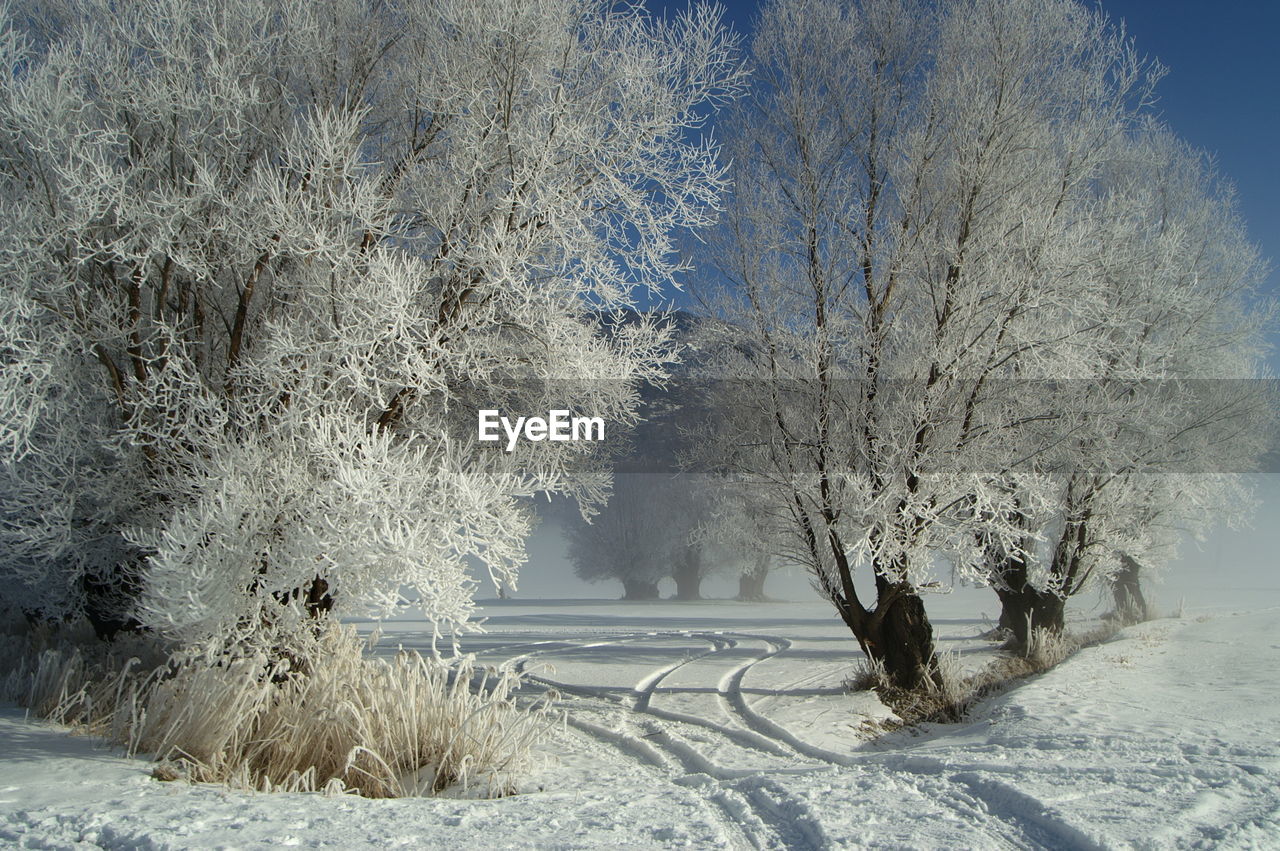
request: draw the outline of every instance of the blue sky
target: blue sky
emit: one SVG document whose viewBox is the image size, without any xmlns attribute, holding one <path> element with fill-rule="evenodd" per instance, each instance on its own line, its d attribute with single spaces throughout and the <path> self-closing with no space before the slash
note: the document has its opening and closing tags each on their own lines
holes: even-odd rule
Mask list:
<svg viewBox="0 0 1280 851">
<path fill-rule="evenodd" d="M 1178 135 L 1215 157 L 1220 169 L 1237 187 L 1240 208 L 1252 238 L 1273 267 L 1280 266 L 1280 82 L 1280 1 L 1260 0 L 1103 0 L 1100 8 L 1114 20 L 1123 20 L 1140 53 L 1160 60 L 1170 71 L 1159 86 L 1157 110 Z M 748 34 L 758 1 L 724 2 L 729 21 L 736 29 Z M 649 7 L 658 12 L 685 8 L 687 0 L 649 0 Z M 1273 269 L 1266 286 L 1270 294 L 1280 297 L 1280 272 Z M 1280 374 L 1279 350 L 1269 358 L 1273 372 Z"/>
<path fill-rule="evenodd" d="M 1170 71 L 1157 89 L 1160 99 L 1156 107 L 1167 124 L 1186 140 L 1215 157 L 1221 172 L 1236 185 L 1240 209 L 1252 237 L 1274 268 L 1280 261 L 1280 110 L 1280 4 L 1270 0 L 1219 0 L 1210 4 L 1200 0 L 1108 0 L 1100 5 L 1113 19 L 1122 19 L 1140 52 L 1158 58 Z M 1280 297 L 1280 273 L 1273 268 L 1267 289 Z M 1270 361 L 1276 370 L 1280 360 L 1274 353 Z"/>
</svg>

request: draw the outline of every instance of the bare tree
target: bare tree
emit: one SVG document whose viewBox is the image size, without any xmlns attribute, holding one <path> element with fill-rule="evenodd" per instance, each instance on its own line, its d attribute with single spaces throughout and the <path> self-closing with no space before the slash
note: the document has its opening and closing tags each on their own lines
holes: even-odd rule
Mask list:
<svg viewBox="0 0 1280 851">
<path fill-rule="evenodd" d="M 759 82 L 733 116 L 734 198 L 715 250 L 719 276 L 728 283 L 719 306 L 729 326 L 745 329 L 755 349 L 728 367 L 765 381 L 726 401 L 744 427 L 724 437 L 741 466 L 775 491 L 775 510 L 788 514 L 794 552 L 869 655 L 881 661 L 894 685 L 912 689 L 937 676 L 931 630 L 921 594 L 939 553 L 970 577 L 986 574 L 986 545 L 1021 546 L 1014 490 L 1039 494 L 1053 485 L 1012 449 L 1031 425 L 1056 415 L 1048 395 L 1010 393 L 1011 380 L 1070 375 L 1093 363 L 1097 352 L 1077 343 L 1097 320 L 1095 296 L 1107 286 L 1086 265 L 1089 234 L 1080 225 L 1114 141 L 1130 127 L 1149 80 L 1128 44 L 1103 18 L 1068 0 L 980 0 L 945 2 L 803 0 L 766 6 L 754 46 Z M 854 579 L 861 566 L 874 580 L 874 600 L 864 603 Z M 1018 489 L 1006 488 L 991 472 L 1021 476 Z"/>
<path fill-rule="evenodd" d="M 1230 190 L 1201 155 L 1158 126 L 1150 125 L 1119 141 L 1096 186 L 1098 195 L 1089 224 L 1096 232 L 1088 262 L 1106 284 L 1097 307 L 1106 318 L 1077 340 L 1098 354 L 1089 373 L 1046 392 L 1060 409 L 1077 412 L 1072 429 L 1054 429 L 1062 437 L 1038 463 L 1058 483 L 1043 513 L 1022 512 L 1018 522 L 1047 545 L 1037 549 L 1030 541 L 1010 553 L 996 548 L 992 582 L 1003 603 L 1002 624 L 1024 643 L 1029 625 L 1061 631 L 1066 600 L 1099 579 L 1112 582 L 1121 608 L 1122 598 L 1145 610 L 1137 583 L 1140 571 L 1153 572 L 1170 560 L 1184 534 L 1200 535 L 1213 520 L 1242 521 L 1252 506 L 1241 474 L 1252 469 L 1269 442 L 1275 401 L 1259 378 L 1269 306 L 1257 296 L 1264 266 L 1246 236 Z"/>
<path fill-rule="evenodd" d="M 709 516 L 703 521 L 700 536 L 720 563 L 738 572 L 738 592 L 735 599 L 745 602 L 763 602 L 767 600 L 765 585 L 770 574 L 778 565 L 785 562 L 787 536 L 770 504 L 771 490 L 754 485 L 750 478 L 737 475 L 718 474 L 704 477 L 707 485 L 703 490 L 703 498 L 709 501 Z M 712 453 L 717 453 L 718 443 L 712 436 L 727 426 L 715 416 L 705 431 L 707 438 L 701 444 Z M 692 456 L 688 459 L 692 464 L 705 465 L 715 462 L 713 457 Z"/>
</svg>

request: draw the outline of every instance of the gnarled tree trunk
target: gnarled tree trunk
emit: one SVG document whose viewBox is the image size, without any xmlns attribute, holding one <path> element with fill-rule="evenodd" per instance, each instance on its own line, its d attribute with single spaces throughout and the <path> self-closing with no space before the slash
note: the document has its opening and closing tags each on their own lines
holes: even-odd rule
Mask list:
<svg viewBox="0 0 1280 851">
<path fill-rule="evenodd" d="M 702 555 L 700 547 L 693 545 L 688 545 L 681 548 L 673 565 L 672 578 L 676 581 L 677 588 L 675 600 L 701 600 L 700 588 L 702 579 Z"/>
<path fill-rule="evenodd" d="M 1017 590 L 997 588 L 996 592 L 1002 603 L 1000 627 L 1012 633 L 1016 646 L 1026 648 L 1031 629 L 1046 629 L 1055 633 L 1061 633 L 1065 627 L 1065 600 L 1050 592 L 1037 591 L 1029 586 L 1024 585 Z"/>
<path fill-rule="evenodd" d="M 736 599 L 740 601 L 751 602 L 761 602 L 765 600 L 764 588 L 770 568 L 770 560 L 768 556 L 760 556 L 745 570 L 739 575 L 739 590 Z"/>
<path fill-rule="evenodd" d="M 1149 609 L 1141 588 L 1140 577 L 1141 567 L 1138 562 L 1126 555 L 1121 557 L 1121 568 L 1111 580 L 1116 617 L 1126 622 L 1144 621 L 1150 617 Z"/>
<path fill-rule="evenodd" d="M 834 575 L 824 571 L 816 573 L 820 589 L 834 605 L 868 657 L 882 664 L 889 686 L 913 692 L 941 682 L 935 653 L 933 632 L 922 598 L 909 581 L 889 578 L 908 576 L 905 564 L 877 565 L 875 570 L 876 598 L 874 608 L 869 609 L 861 603 L 853 583 L 852 566 L 837 529 L 828 529 L 825 535 L 834 564 Z M 816 535 L 807 535 L 808 541 L 816 557 L 818 553 Z M 806 523 L 806 532 L 814 527 Z"/>
<path fill-rule="evenodd" d="M 933 630 L 922 599 L 908 583 L 884 583 L 892 589 L 887 593 L 881 594 L 863 635 L 857 635 L 867 653 L 882 663 L 891 685 L 908 690 L 916 690 L 927 687 L 929 683 L 940 685 L 935 655 Z"/>
<path fill-rule="evenodd" d="M 1034 589 L 1027 581 L 1027 571 L 1025 561 L 1018 557 L 1004 557 L 994 569 L 993 587 L 1002 604 L 999 628 L 1011 632 L 1016 647 L 1027 648 L 1031 629 L 1047 629 L 1055 633 L 1061 633 L 1065 626 L 1065 599 L 1052 591 Z"/>
<path fill-rule="evenodd" d="M 624 588 L 623 600 L 655 600 L 659 598 L 658 582 L 626 578 L 622 580 Z"/>
</svg>

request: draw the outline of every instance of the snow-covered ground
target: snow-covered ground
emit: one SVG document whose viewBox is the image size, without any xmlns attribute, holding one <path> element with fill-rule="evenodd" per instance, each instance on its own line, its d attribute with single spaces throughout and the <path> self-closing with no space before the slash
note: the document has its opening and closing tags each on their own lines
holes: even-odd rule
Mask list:
<svg viewBox="0 0 1280 851">
<path fill-rule="evenodd" d="M 859 732 L 866 719 L 887 714 L 872 695 L 841 692 L 857 647 L 823 602 L 752 605 L 727 602 L 630 604 L 607 601 L 510 601 L 487 606 L 489 633 L 466 644 L 486 662 L 520 664 L 535 678 L 527 688 L 561 690 L 567 720 L 547 742 L 545 764 L 517 796 L 497 800 L 427 799 L 378 800 L 312 795 L 259 795 L 151 780 L 147 762 L 120 758 L 99 744 L 23 718 L 21 709 L 0 708 L 0 845 L 40 848 L 320 847 L 499 848 L 791 847 L 1056 848 L 1280 847 L 1280 594 L 1258 592 L 1187 609 L 1182 618 L 1144 623 L 983 705 L 968 721 L 869 741 Z M 971 598 L 929 601 L 942 646 L 972 668 L 991 653 Z M 381 642 L 386 653 L 426 640 L 413 622 L 396 622 Z"/>
</svg>

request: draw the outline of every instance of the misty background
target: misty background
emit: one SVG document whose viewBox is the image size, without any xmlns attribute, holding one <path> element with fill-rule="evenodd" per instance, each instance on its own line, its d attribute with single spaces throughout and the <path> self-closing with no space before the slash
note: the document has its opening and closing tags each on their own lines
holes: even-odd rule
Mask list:
<svg viewBox="0 0 1280 851">
<path fill-rule="evenodd" d="M 1161 572 L 1146 577 L 1148 599 L 1160 614 L 1167 614 L 1183 603 L 1188 607 L 1213 606 L 1228 598 L 1239 599 L 1239 591 L 1280 591 L 1280 573 L 1275 569 L 1280 548 L 1280 472 L 1251 475 L 1260 505 L 1250 526 L 1234 530 L 1218 523 L 1202 543 L 1185 536 L 1177 559 Z M 521 570 L 518 590 L 509 595 L 513 600 L 564 599 L 619 599 L 623 591 L 620 581 L 586 582 L 576 577 L 568 555 L 559 506 L 537 525 L 528 542 L 528 560 Z M 780 601 L 807 601 L 819 599 L 803 569 L 793 566 L 773 570 L 766 581 L 766 595 Z M 702 596 L 707 599 L 732 599 L 738 591 L 738 571 L 731 569 L 711 574 L 702 584 Z M 1077 609 L 1096 607 L 1099 614 L 1112 606 L 1109 588 L 1103 587 L 1074 601 Z M 988 615 L 997 616 L 1000 608 L 991 590 L 969 587 L 956 587 L 954 594 L 975 594 L 981 611 L 982 594 L 989 598 Z M 491 581 L 477 573 L 478 598 L 491 602 L 497 595 Z M 663 599 L 674 595 L 675 581 L 665 577 L 658 586 Z M 650 604 L 642 601 L 633 604 L 641 607 Z"/>
</svg>

